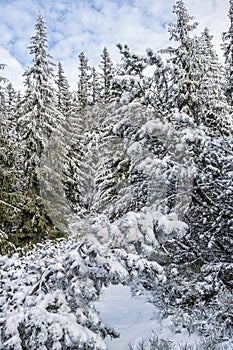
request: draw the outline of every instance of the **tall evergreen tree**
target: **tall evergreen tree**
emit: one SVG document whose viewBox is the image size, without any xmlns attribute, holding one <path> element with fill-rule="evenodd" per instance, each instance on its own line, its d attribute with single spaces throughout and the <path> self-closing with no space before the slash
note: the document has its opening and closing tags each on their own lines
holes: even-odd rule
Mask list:
<svg viewBox="0 0 233 350">
<path fill-rule="evenodd" d="M 184 3 L 183 0 L 177 0 L 173 11 L 177 17 L 176 23 L 170 24 L 168 30 L 170 34 L 170 40 L 175 40 L 178 44 L 176 48 L 170 47 L 160 52 L 170 54 L 172 57 L 168 60 L 171 64 L 171 77 L 169 87 L 170 87 L 169 100 L 169 108 L 177 107 L 179 111 L 182 111 L 192 115 L 194 112 L 196 104 L 195 97 L 196 92 L 198 89 L 198 79 L 196 79 L 196 71 L 197 67 L 193 66 L 193 60 L 196 54 L 194 50 L 191 34 L 198 24 L 197 22 L 191 23 L 193 17 L 189 15 Z"/>
<path fill-rule="evenodd" d="M 223 76 L 224 78 L 223 70 L 219 62 L 217 54 L 214 49 L 212 42 L 212 37 L 210 34 L 208 29 L 206 27 L 200 38 L 196 38 L 196 60 L 197 64 L 196 69 L 199 73 L 197 75 L 199 82 L 199 89 L 196 94 L 197 98 L 197 102 L 195 118 L 200 123 L 202 123 L 210 128 L 212 133 L 223 133 L 225 127 L 226 129 L 228 114 L 228 108 L 226 98 L 224 94 L 224 83 Z"/>
<path fill-rule="evenodd" d="M 96 67 L 92 67 L 91 72 L 91 90 L 90 88 L 91 96 L 91 102 L 94 104 L 100 100 L 101 86 L 100 87 L 99 75 L 95 68 Z"/>
<path fill-rule="evenodd" d="M 26 81 L 26 93 L 19 112 L 23 116 L 20 116 L 19 121 L 20 130 L 25 146 L 25 152 L 26 172 L 29 182 L 29 189 L 35 191 L 35 193 L 39 194 L 39 169 L 41 156 L 51 134 L 54 130 L 54 126 L 56 125 L 56 119 L 58 112 L 55 106 L 55 92 L 52 85 L 53 71 L 54 64 L 51 61 L 51 57 L 47 50 L 48 46 L 47 41 L 47 34 L 45 24 L 41 14 L 39 14 L 37 19 L 35 36 L 32 37 L 31 41 L 30 52 L 33 56 L 33 64 L 24 74 Z"/>
<path fill-rule="evenodd" d="M 104 47 L 103 52 L 101 56 L 102 60 L 101 59 L 101 64 L 100 66 L 102 70 L 103 88 L 103 94 L 105 101 L 108 101 L 110 97 L 110 91 L 111 81 L 114 75 L 114 67 L 108 51 L 106 47 Z"/>
<path fill-rule="evenodd" d="M 79 72 L 78 93 L 78 97 L 80 105 L 83 108 L 87 106 L 90 102 L 91 98 L 90 97 L 90 89 L 91 81 L 90 83 L 91 75 L 91 69 L 89 65 L 88 64 L 88 60 L 83 51 L 79 56 Z"/>
<path fill-rule="evenodd" d="M 53 209 L 51 203 L 55 205 L 60 201 L 54 197 L 56 191 L 57 181 L 61 183 L 59 169 L 59 164 L 63 149 L 59 140 L 62 132 L 60 128 L 62 116 L 56 106 L 56 102 L 55 91 L 53 87 L 53 65 L 48 49 L 46 27 L 42 15 L 38 14 L 35 30 L 35 35 L 31 38 L 30 52 L 33 56 L 33 65 L 24 73 L 26 88 L 25 95 L 21 102 L 17 112 L 19 133 L 21 137 L 19 145 L 20 153 L 19 158 L 23 160 L 24 183 L 26 183 L 26 189 L 27 203 L 23 211 L 24 222 L 18 231 L 18 236 L 22 235 L 22 239 L 31 240 L 37 240 L 46 237 L 56 235 L 56 230 L 51 220 L 52 215 L 48 211 Z M 34 234 L 35 229 L 37 233 L 37 238 Z"/>
<path fill-rule="evenodd" d="M 26 81 L 26 91 L 24 100 L 21 106 L 21 111 L 18 111 L 23 114 L 19 119 L 20 131 L 25 144 L 25 153 L 26 171 L 29 181 L 29 188 L 34 189 L 37 194 L 39 194 L 39 179 L 38 168 L 40 164 L 40 159 L 45 146 L 53 130 L 53 125 L 55 124 L 54 111 L 54 105 L 55 101 L 54 91 L 52 87 L 51 80 L 53 76 L 53 65 L 51 61 L 51 57 L 47 51 L 48 46 L 46 28 L 41 14 L 39 14 L 37 19 L 35 36 L 32 37 L 31 41 L 30 52 L 33 56 L 33 66 L 28 69 L 24 74 Z"/>
<path fill-rule="evenodd" d="M 1 84 L 6 82 L 6 78 L 0 77 L 0 93 L 1 102 L 0 109 L 0 189 L 1 187 L 0 196 L 0 254 L 7 254 L 14 251 L 14 246 L 10 241 L 10 235 L 12 235 L 21 220 L 21 207 L 24 200 L 23 196 L 18 192 L 18 182 L 17 175 L 15 168 L 15 155 L 13 151 L 12 142 L 12 113 L 9 113 L 7 101 L 7 91 L 5 85 Z M 5 65 L 0 65 L 0 69 L 3 69 Z"/>
<path fill-rule="evenodd" d="M 225 42 L 223 46 L 226 68 L 226 78 L 227 82 L 226 87 L 226 94 L 228 101 L 231 106 L 233 105 L 233 0 L 230 0 L 229 4 L 230 6 L 229 13 L 230 23 L 230 27 L 228 31 L 228 32 L 223 33 L 223 41 Z"/>
<path fill-rule="evenodd" d="M 58 66 L 58 71 L 56 79 L 57 89 L 57 103 L 59 111 L 64 115 L 67 116 L 69 110 L 71 106 L 71 94 L 69 91 L 69 86 L 67 78 L 65 76 L 63 68 L 61 63 L 59 61 Z"/>
<path fill-rule="evenodd" d="M 10 122 L 11 126 L 10 126 L 11 128 L 16 124 L 15 117 L 17 107 L 17 103 L 18 99 L 17 98 L 17 94 L 13 87 L 12 83 L 9 82 L 6 87 L 5 96 L 5 107 L 6 115 L 8 119 Z"/>
</svg>

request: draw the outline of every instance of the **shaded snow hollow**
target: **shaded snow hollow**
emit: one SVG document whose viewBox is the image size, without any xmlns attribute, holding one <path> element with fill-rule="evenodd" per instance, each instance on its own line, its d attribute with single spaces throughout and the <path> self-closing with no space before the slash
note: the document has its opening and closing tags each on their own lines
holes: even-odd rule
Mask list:
<svg viewBox="0 0 233 350">
<path fill-rule="evenodd" d="M 193 333 L 190 337 L 188 333 L 185 329 L 182 333 L 176 334 L 171 331 L 172 321 L 168 319 L 161 320 L 159 309 L 149 302 L 147 297 L 144 295 L 133 296 L 130 287 L 119 284 L 117 285 L 111 285 L 107 287 L 104 287 L 99 301 L 94 303 L 95 308 L 99 311 L 102 320 L 120 332 L 120 337 L 116 339 L 106 338 L 106 344 L 109 350 L 127 350 L 129 343 L 134 344 L 134 349 L 137 348 L 136 344 L 143 339 L 147 339 L 154 334 L 153 332 L 160 337 L 173 342 L 176 344 L 193 344 L 201 338 Z"/>
</svg>

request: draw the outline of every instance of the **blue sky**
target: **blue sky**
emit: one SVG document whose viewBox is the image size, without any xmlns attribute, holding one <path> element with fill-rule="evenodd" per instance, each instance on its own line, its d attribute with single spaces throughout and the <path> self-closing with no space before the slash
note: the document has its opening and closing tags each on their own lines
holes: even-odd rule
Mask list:
<svg viewBox="0 0 233 350">
<path fill-rule="evenodd" d="M 72 88 L 76 90 L 78 73 L 78 55 L 84 50 L 92 65 L 98 65 L 103 48 L 106 45 L 112 57 L 115 62 L 119 61 L 119 57 L 116 43 L 127 43 L 135 52 L 143 53 L 147 47 L 157 50 L 169 46 L 169 36 L 166 30 L 166 24 L 176 20 L 172 11 L 175 0 L 75 0 L 0 0 L 0 63 L 8 64 L 3 75 L 9 79 L 17 89 L 21 88 L 23 80 L 22 75 L 26 67 L 31 65 L 31 59 L 28 48 L 31 36 L 34 35 L 34 31 L 37 14 L 41 11 L 47 26 L 49 43 L 49 51 L 53 57 L 56 64 L 60 60 Z M 220 45 L 222 32 L 228 30 L 229 25 L 228 12 L 229 0 L 184 0 L 189 12 L 200 23 L 197 32 L 201 32 L 207 25 L 214 37 L 215 50 L 221 55 Z"/>
</svg>

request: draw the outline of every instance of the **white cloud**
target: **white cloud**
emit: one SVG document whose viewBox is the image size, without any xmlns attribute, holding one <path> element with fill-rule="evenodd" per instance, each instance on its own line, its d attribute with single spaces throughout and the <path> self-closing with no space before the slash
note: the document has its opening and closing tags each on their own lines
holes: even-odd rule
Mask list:
<svg viewBox="0 0 233 350">
<path fill-rule="evenodd" d="M 9 81 L 14 83 L 14 87 L 17 91 L 22 89 L 22 80 L 23 68 L 17 60 L 9 54 L 9 52 L 5 49 L 0 47 L 0 53 L 1 61 L 4 63 L 8 63 L 3 71 L 1 71 L 1 76 L 5 77 L 5 78 L 9 79 Z"/>
<path fill-rule="evenodd" d="M 98 65 L 103 47 L 107 46 L 114 60 L 120 60 L 115 44 L 119 42 L 126 43 L 134 50 L 141 53 L 148 47 L 156 50 L 169 46 L 169 36 L 164 26 L 169 22 L 174 22 L 173 6 L 176 1 L 152 0 L 130 0 L 126 1 L 104 0 L 15 0 L 11 1 L 1 0 L 0 5 L 0 46 L 7 51 L 11 60 L 5 62 L 6 55 L 1 57 L 1 63 L 8 63 L 8 70 L 12 66 L 12 72 L 15 68 L 18 60 L 18 67 L 30 65 L 31 61 L 28 49 L 31 37 L 34 33 L 35 22 L 37 14 L 41 10 L 48 28 L 48 33 L 50 52 L 56 61 L 62 62 L 72 88 L 76 89 L 78 74 L 78 55 L 84 50 L 92 65 Z M 222 32 L 229 29 L 229 21 L 227 16 L 229 4 L 228 0 L 185 0 L 188 11 L 199 23 L 199 33 L 207 26 L 214 36 L 214 44 L 221 55 L 220 46 Z M 11 74 L 12 82 L 20 82 L 21 77 Z"/>
</svg>

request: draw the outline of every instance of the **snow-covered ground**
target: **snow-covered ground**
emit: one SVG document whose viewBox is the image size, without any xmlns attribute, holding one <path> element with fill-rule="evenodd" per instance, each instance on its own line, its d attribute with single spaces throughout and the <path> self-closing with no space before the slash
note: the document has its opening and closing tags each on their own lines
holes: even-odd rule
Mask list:
<svg viewBox="0 0 233 350">
<path fill-rule="evenodd" d="M 94 304 L 99 313 L 102 320 L 113 327 L 121 333 L 120 338 L 115 339 L 107 338 L 106 343 L 109 350 L 127 350 L 129 343 L 134 344 L 136 349 L 136 343 L 142 339 L 148 339 L 155 331 L 155 334 L 164 339 L 174 342 L 174 344 L 193 344 L 201 338 L 197 335 L 191 334 L 190 337 L 186 330 L 181 333 L 173 333 L 171 329 L 172 321 L 168 319 L 161 320 L 159 309 L 152 304 L 148 302 L 148 298 L 144 295 L 132 296 L 130 287 L 120 284 L 116 285 L 111 285 L 104 288 L 99 301 Z"/>
</svg>

